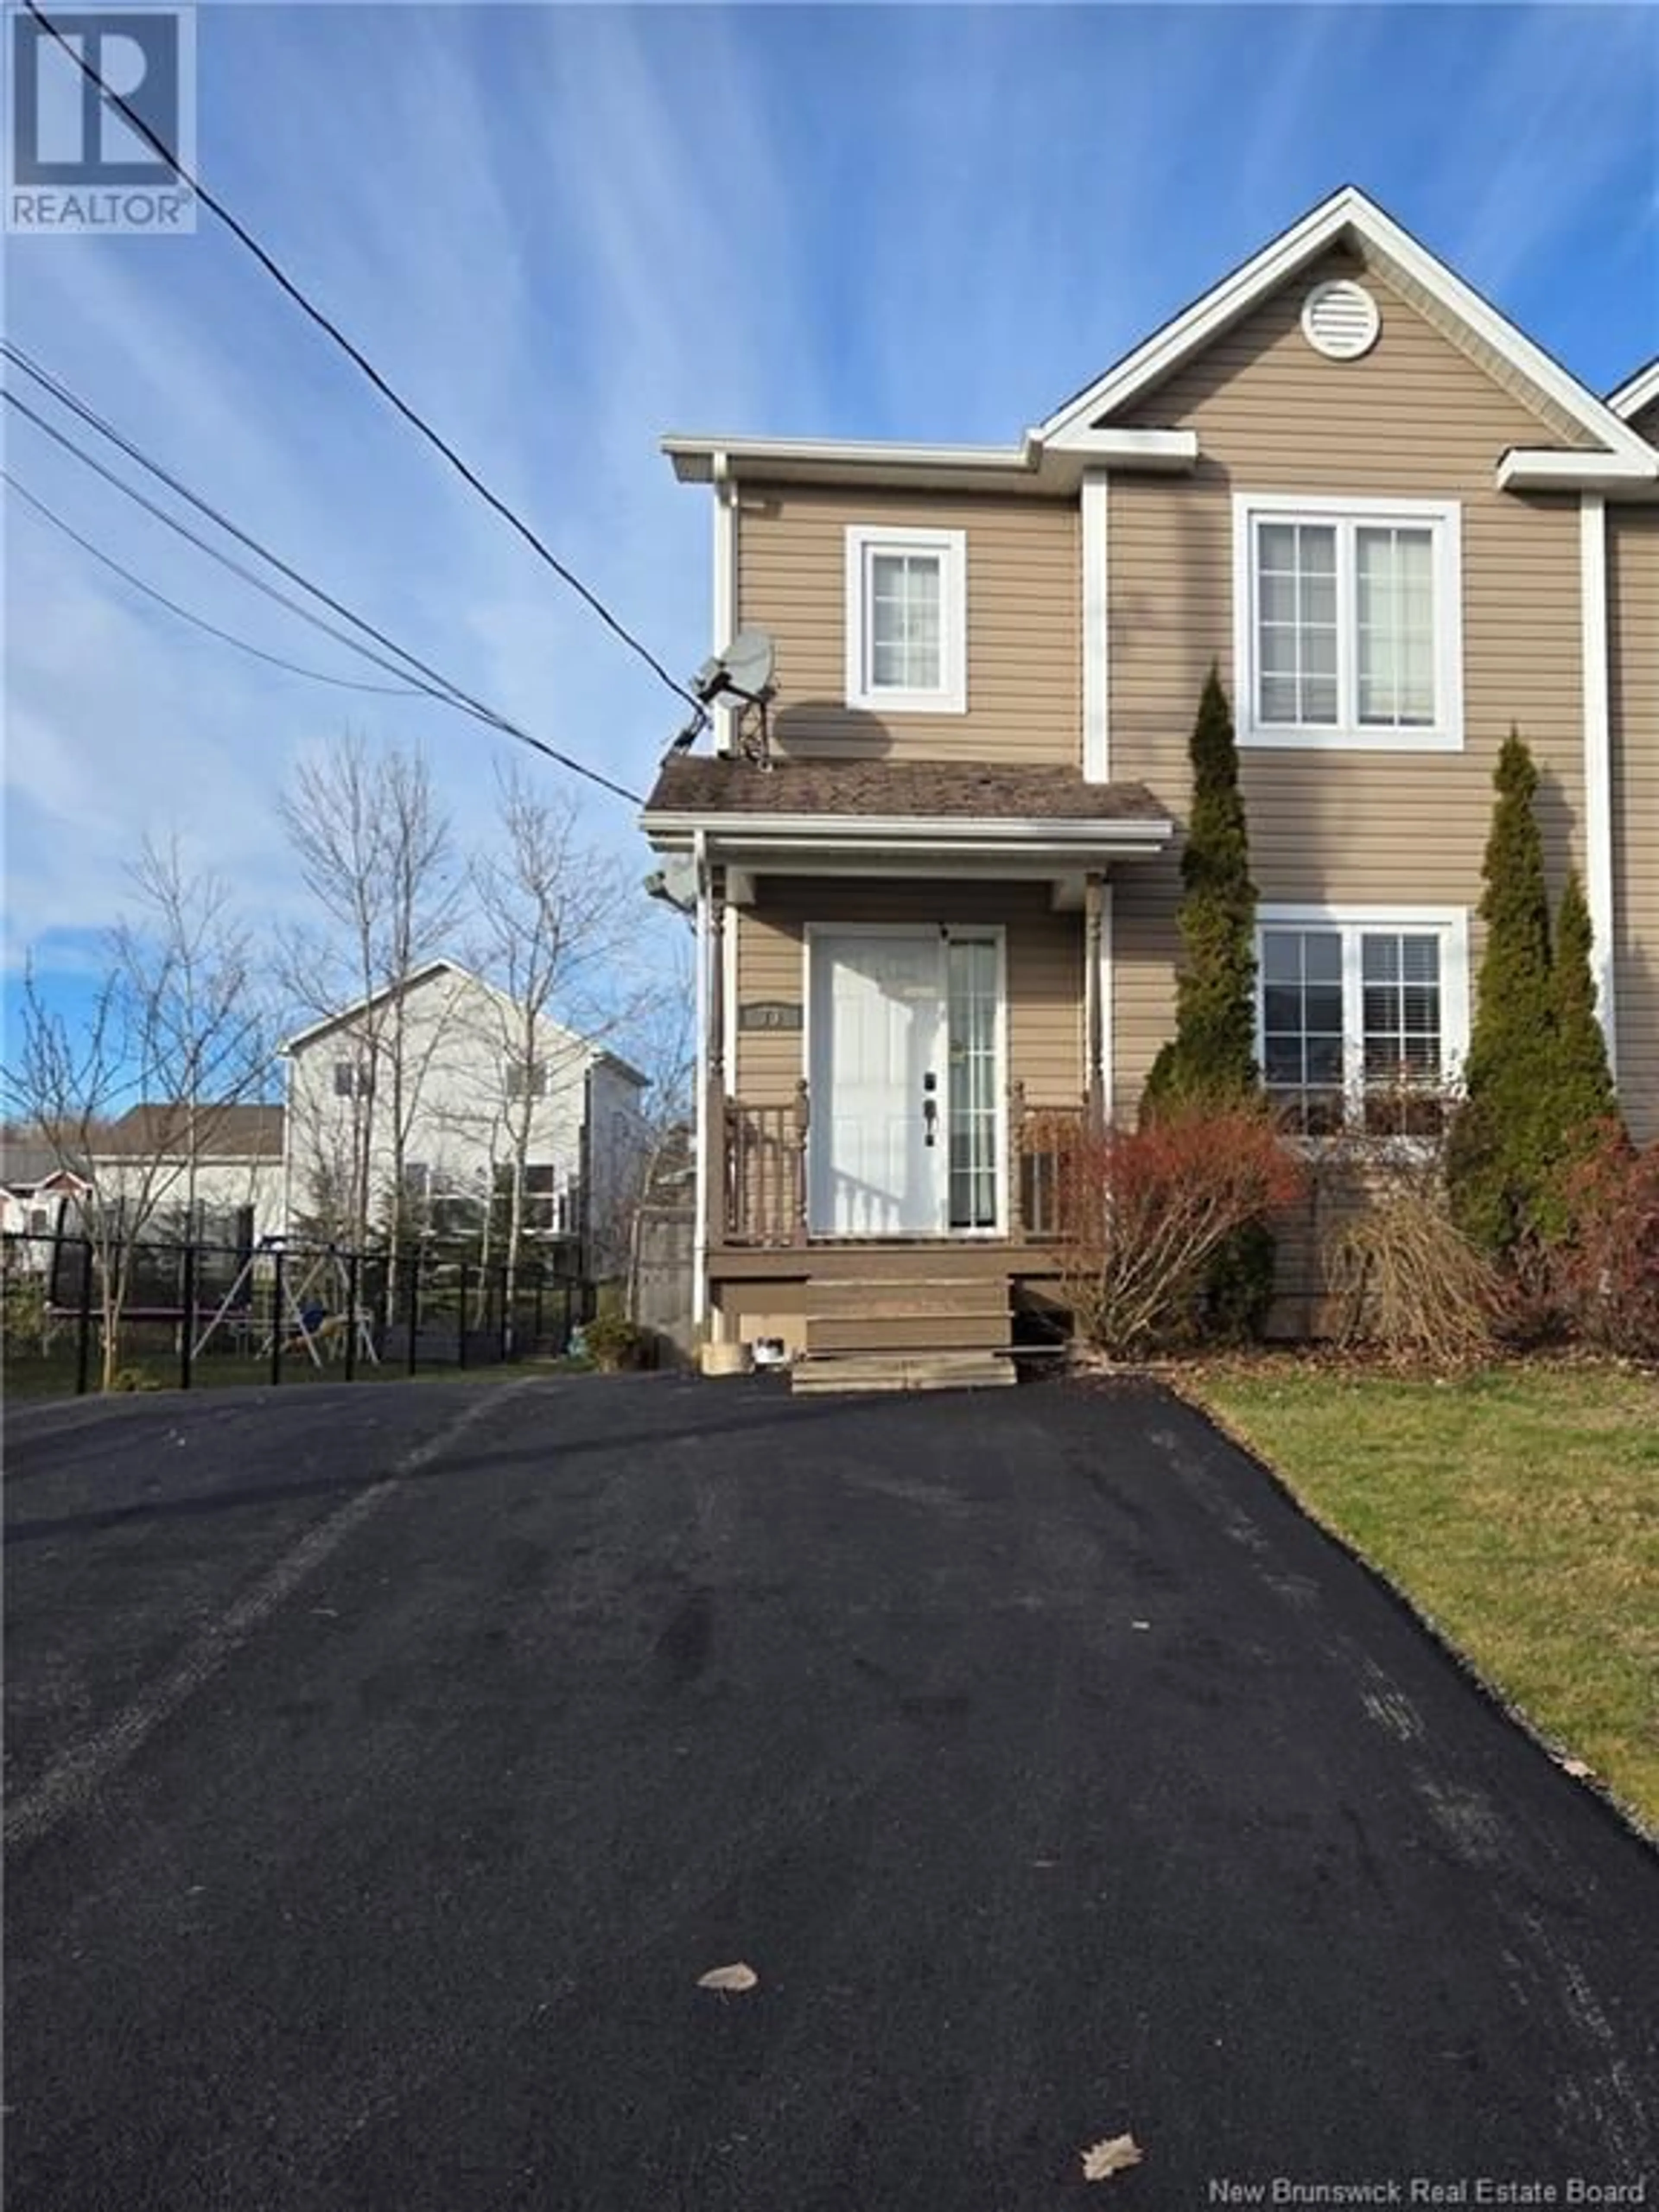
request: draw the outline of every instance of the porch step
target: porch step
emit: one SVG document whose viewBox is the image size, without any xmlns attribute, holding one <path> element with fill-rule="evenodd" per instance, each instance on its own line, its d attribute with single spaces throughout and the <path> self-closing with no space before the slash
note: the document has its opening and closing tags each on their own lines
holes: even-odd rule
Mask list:
<svg viewBox="0 0 1659 2212">
<path fill-rule="evenodd" d="M 809 1293 L 810 1310 L 814 1318 L 831 1319 L 845 1316 L 885 1320 L 945 1314 L 993 1317 L 1006 1322 L 1009 1306 L 1008 1278 L 1005 1273 L 964 1278 L 927 1273 L 896 1279 L 883 1277 L 811 1278 Z"/>
<path fill-rule="evenodd" d="M 804 1348 L 808 1359 L 822 1355 L 983 1354 L 1007 1348 L 1010 1342 L 1009 1278 L 1001 1273 L 968 1277 L 935 1275 L 922 1263 L 915 1275 L 813 1278 L 806 1289 Z"/>
<path fill-rule="evenodd" d="M 794 1394 L 819 1395 L 838 1392 L 900 1392 L 1009 1386 L 1017 1381 L 1012 1360 L 981 1352 L 954 1351 L 933 1352 L 866 1354 L 806 1359 L 791 1369 L 791 1389 Z"/>
</svg>

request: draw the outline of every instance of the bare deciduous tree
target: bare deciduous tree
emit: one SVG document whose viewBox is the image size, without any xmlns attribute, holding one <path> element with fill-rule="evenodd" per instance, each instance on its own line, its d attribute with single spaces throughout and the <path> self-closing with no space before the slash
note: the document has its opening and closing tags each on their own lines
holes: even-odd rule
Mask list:
<svg viewBox="0 0 1659 2212">
<path fill-rule="evenodd" d="M 499 845 L 476 856 L 470 872 L 478 938 L 473 958 L 501 994 L 499 1048 L 483 1060 L 485 1091 L 480 1106 L 498 1137 L 497 1176 L 506 1213 L 501 1233 L 507 1307 L 510 1310 L 526 1239 L 529 1171 L 542 1104 L 582 1076 L 593 1043 L 628 1024 L 641 1001 L 641 985 L 629 972 L 641 918 L 637 899 L 617 860 L 584 842 L 574 802 L 534 785 L 515 768 L 497 774 Z"/>
<path fill-rule="evenodd" d="M 88 1016 L 73 1022 L 44 993 L 32 970 L 25 979 L 20 1052 L 4 1076 L 9 1110 L 25 1132 L 50 1146 L 56 1160 L 89 1184 L 81 1211 L 98 1291 L 104 1388 L 119 1367 L 120 1339 L 139 1243 L 163 1206 L 180 1206 L 190 1234 L 196 1230 L 199 1165 L 232 1109 L 256 1097 L 268 1076 L 271 1050 L 268 1009 L 252 963 L 249 935 L 222 879 L 210 871 L 190 871 L 175 839 L 145 843 L 131 872 L 137 903 L 108 935 L 109 967 Z M 147 1110 L 124 1121 L 118 1146 L 110 1135 L 118 1115 L 135 1104 Z"/>
<path fill-rule="evenodd" d="M 324 1018 L 351 1006 L 341 1038 L 356 1072 L 347 1096 L 345 1157 L 325 1164 L 338 1233 L 361 1245 L 380 1218 L 394 1255 L 404 1228 L 406 1150 L 420 1095 L 420 1069 L 409 1053 L 403 984 L 441 950 L 455 920 L 458 890 L 449 819 L 435 799 L 425 759 L 416 750 L 374 749 L 361 733 L 347 732 L 321 754 L 299 763 L 278 807 L 303 880 L 325 919 L 321 927 L 291 935 L 285 948 L 283 981 L 292 1000 Z M 328 1128 L 304 1109 L 291 1140 L 299 1154 L 333 1151 Z M 377 1188 L 376 1155 L 384 1148 L 384 1187 Z"/>
</svg>

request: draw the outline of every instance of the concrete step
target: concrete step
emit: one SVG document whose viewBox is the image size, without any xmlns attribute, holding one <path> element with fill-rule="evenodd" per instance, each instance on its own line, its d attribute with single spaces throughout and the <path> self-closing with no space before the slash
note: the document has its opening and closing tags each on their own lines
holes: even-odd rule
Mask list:
<svg viewBox="0 0 1659 2212">
<path fill-rule="evenodd" d="M 837 1392 L 892 1392 L 1003 1387 L 1017 1382 L 1012 1360 L 970 1352 L 865 1355 L 806 1359 L 790 1370 L 793 1393 L 818 1395 Z"/>
</svg>

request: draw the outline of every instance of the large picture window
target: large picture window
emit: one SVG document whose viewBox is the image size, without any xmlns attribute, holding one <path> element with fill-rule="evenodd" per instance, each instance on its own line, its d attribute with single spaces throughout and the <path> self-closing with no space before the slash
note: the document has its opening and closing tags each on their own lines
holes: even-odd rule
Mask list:
<svg viewBox="0 0 1659 2212">
<path fill-rule="evenodd" d="M 1468 919 L 1460 909 L 1421 914 L 1373 909 L 1342 914 L 1322 909 L 1263 908 L 1259 927 L 1258 1043 L 1265 1087 L 1289 1124 L 1304 1135 L 1320 1136 L 1357 1128 L 1376 1135 L 1425 1135 L 1438 1128 L 1447 1090 L 1459 1073 L 1468 1038 Z"/>
<path fill-rule="evenodd" d="M 876 713 L 916 712 L 960 714 L 966 711 L 965 628 L 965 532 L 948 530 L 890 531 L 856 524 L 847 530 L 847 704 Z"/>
<path fill-rule="evenodd" d="M 1420 501 L 1348 501 L 1239 495 L 1235 502 L 1235 647 L 1240 742 L 1243 744 L 1453 750 L 1462 746 L 1460 523 L 1456 505 Z"/>
</svg>

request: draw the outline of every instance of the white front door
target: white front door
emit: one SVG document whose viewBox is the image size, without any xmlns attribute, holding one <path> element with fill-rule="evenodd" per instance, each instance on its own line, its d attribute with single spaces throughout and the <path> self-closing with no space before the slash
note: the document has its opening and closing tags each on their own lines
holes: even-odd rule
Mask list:
<svg viewBox="0 0 1659 2212">
<path fill-rule="evenodd" d="M 938 929 L 914 934 L 815 932 L 811 942 L 811 1036 L 809 1224 L 815 1234 L 852 1236 L 937 1235 L 947 1226 L 948 1153 L 945 1092 L 947 1073 L 945 940 Z"/>
</svg>

